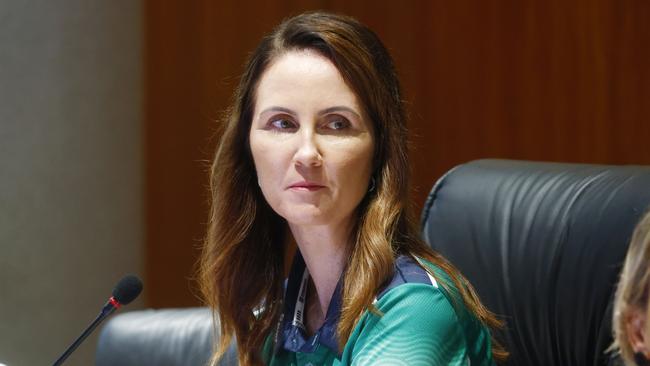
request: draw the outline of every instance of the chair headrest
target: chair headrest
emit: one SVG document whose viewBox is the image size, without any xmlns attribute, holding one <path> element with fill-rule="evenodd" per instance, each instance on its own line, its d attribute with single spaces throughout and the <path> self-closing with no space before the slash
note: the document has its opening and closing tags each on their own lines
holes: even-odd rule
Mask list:
<svg viewBox="0 0 650 366">
<path fill-rule="evenodd" d="M 151 366 L 206 365 L 210 357 L 215 339 L 211 311 L 207 308 L 185 308 L 181 309 L 147 310 L 129 312 L 117 315 L 104 326 L 100 335 L 96 355 L 96 365 Z M 219 365 L 232 365 L 237 364 L 235 347 L 231 346 L 227 353 L 221 361 Z"/>
<path fill-rule="evenodd" d="M 428 243 L 461 270 L 474 286 L 485 305 L 506 321 L 506 327 L 500 336 L 511 353 L 509 365 L 604 365 L 609 357 L 603 353 L 611 341 L 611 302 L 620 269 L 635 225 L 650 204 L 650 167 L 546 163 L 505 160 L 479 160 L 454 168 L 439 180 L 431 191 L 422 215 L 423 236 Z"/>
</svg>

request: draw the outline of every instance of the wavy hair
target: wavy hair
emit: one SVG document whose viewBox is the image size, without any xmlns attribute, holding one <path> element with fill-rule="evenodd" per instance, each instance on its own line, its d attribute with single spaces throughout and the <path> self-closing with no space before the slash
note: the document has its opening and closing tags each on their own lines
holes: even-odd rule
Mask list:
<svg viewBox="0 0 650 366">
<path fill-rule="evenodd" d="M 234 336 L 237 340 L 239 360 L 243 364 L 261 364 L 260 352 L 266 336 L 271 332 L 282 310 L 284 259 L 287 225 L 267 204 L 259 188 L 248 139 L 254 111 L 256 89 L 262 75 L 272 62 L 287 52 L 306 49 L 316 51 L 331 61 L 358 98 L 375 131 L 375 145 L 373 161 L 373 176 L 376 188 L 367 193 L 357 209 L 359 219 L 355 224 L 354 241 L 344 275 L 341 314 L 337 332 L 341 350 L 365 310 L 375 310 L 372 301 L 378 290 L 393 274 L 396 255 L 405 254 L 425 259 L 442 268 L 451 278 L 467 308 L 482 322 L 491 327 L 500 326 L 499 321 L 481 303 L 472 287 L 452 265 L 420 239 L 409 205 L 409 168 L 407 146 L 406 113 L 394 64 L 386 48 L 373 32 L 353 18 L 321 12 L 311 12 L 287 19 L 262 41 L 248 59 L 225 123 L 225 128 L 211 167 L 210 187 L 212 204 L 207 235 L 199 264 L 199 280 L 205 301 L 214 311 L 214 318 L 219 321 L 221 337 L 212 359 L 215 363 L 223 354 Z M 508 354 L 497 344 L 493 342 L 493 354 L 498 360 Z"/>
<path fill-rule="evenodd" d="M 650 305 L 649 301 L 650 281 L 650 211 L 645 214 L 637 225 L 633 233 L 621 274 L 615 297 L 613 313 L 613 320 L 614 342 L 609 350 L 618 350 L 627 365 L 636 365 L 634 352 L 628 340 L 626 323 L 630 314 L 633 309 L 640 310 L 645 313 L 646 321 L 646 326 L 644 330 L 646 335 L 646 343 L 650 337 Z"/>
</svg>

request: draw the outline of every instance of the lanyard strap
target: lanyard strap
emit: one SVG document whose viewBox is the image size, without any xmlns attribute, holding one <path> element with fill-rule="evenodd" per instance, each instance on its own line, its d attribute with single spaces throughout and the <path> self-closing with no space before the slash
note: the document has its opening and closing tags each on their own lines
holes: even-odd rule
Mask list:
<svg viewBox="0 0 650 366">
<path fill-rule="evenodd" d="M 298 295 L 295 306 L 294 314 L 292 322 L 292 325 L 300 327 L 301 329 L 305 329 L 304 322 L 303 323 L 304 315 L 304 311 L 306 299 L 306 293 L 308 285 L 309 273 L 306 265 L 302 276 L 301 283 Z"/>
<path fill-rule="evenodd" d="M 305 328 L 303 320 L 304 318 L 304 310 L 306 299 L 306 294 L 309 277 L 309 273 L 305 265 L 305 269 L 302 276 L 301 283 L 298 296 L 296 302 L 292 324 L 294 326 L 298 326 L 304 330 Z M 276 328 L 274 339 L 273 354 L 277 354 L 281 346 L 279 342 L 280 333 L 282 330 L 282 325 L 284 318 L 284 312 L 280 314 L 280 316 Z M 286 303 L 286 288 L 285 290 L 284 299 L 283 303 Z"/>
</svg>

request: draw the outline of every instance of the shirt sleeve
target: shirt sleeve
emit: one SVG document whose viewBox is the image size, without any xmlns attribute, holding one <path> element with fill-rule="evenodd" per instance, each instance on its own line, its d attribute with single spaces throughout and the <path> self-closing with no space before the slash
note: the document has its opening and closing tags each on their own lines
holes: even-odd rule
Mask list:
<svg viewBox="0 0 650 366">
<path fill-rule="evenodd" d="M 351 365 L 357 365 L 467 365 L 467 348 L 464 334 L 455 311 L 450 302 L 438 288 L 424 284 L 406 284 L 397 287 L 386 293 L 375 305 L 382 315 L 369 312 L 362 318 L 362 322 L 351 336 Z"/>
</svg>

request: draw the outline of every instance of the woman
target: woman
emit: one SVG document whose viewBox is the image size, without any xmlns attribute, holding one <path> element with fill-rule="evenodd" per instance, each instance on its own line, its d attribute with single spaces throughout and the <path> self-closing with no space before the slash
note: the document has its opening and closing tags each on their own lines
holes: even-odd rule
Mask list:
<svg viewBox="0 0 650 366">
<path fill-rule="evenodd" d="M 650 315 L 650 304 L 648 300 L 650 288 L 650 212 L 647 212 L 635 229 L 627 254 L 615 298 L 613 326 L 614 330 L 614 349 L 618 349 L 626 365 L 650 365 Z"/>
<path fill-rule="evenodd" d="M 201 283 L 204 296 L 220 321 L 221 341 L 212 361 L 216 361 L 235 335 L 241 364 L 301 365 L 380 364 L 493 365 L 493 356 L 505 356 L 503 350 L 492 345 L 487 327 L 499 325 L 493 315 L 482 306 L 472 288 L 457 270 L 420 240 L 408 208 L 408 175 L 406 119 L 393 61 L 375 34 L 352 18 L 322 13 L 308 13 L 286 20 L 259 44 L 246 65 L 211 170 L 212 208 L 209 229 L 201 261 Z M 286 284 L 284 267 L 291 259 L 291 242 L 298 246 Z"/>
</svg>

